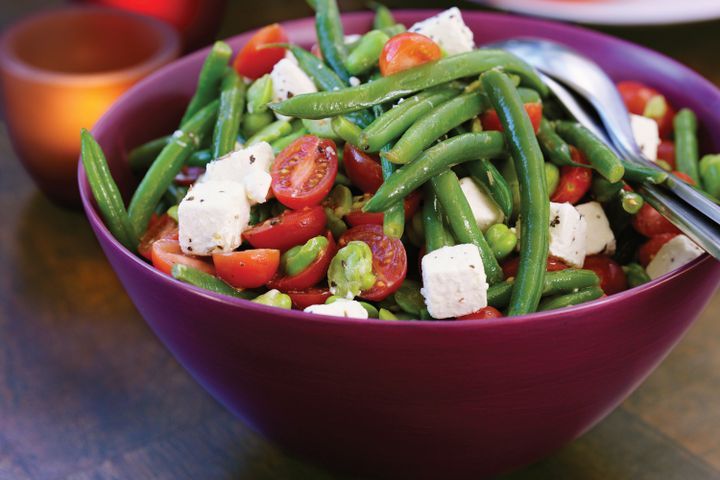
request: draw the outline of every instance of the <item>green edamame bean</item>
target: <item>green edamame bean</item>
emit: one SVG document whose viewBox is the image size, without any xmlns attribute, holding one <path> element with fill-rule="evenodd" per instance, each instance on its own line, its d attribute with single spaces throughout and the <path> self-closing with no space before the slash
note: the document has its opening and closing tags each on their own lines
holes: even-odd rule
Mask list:
<svg viewBox="0 0 720 480">
<path fill-rule="evenodd" d="M 621 266 L 627 278 L 628 284 L 631 289 L 642 284 L 647 283 L 651 280 L 645 269 L 640 265 L 636 263 L 631 263 L 627 265 Z"/>
<path fill-rule="evenodd" d="M 389 310 L 382 308 L 380 308 L 378 314 L 378 319 L 383 320 L 399 320 L 399 318 Z"/>
<path fill-rule="evenodd" d="M 218 278 L 214 276 L 189 266 L 177 263 L 173 265 L 171 270 L 172 276 L 176 279 L 202 289 L 226 295 L 249 300 L 255 297 L 255 293 L 251 291 L 242 291 L 234 288 Z"/>
<path fill-rule="evenodd" d="M 251 146 L 262 142 L 266 142 L 270 143 L 283 137 L 291 133 L 292 131 L 292 126 L 291 122 L 284 120 L 278 120 L 264 127 L 248 139 L 246 145 Z"/>
<path fill-rule="evenodd" d="M 537 311 L 544 311 L 558 309 L 576 305 L 600 298 L 604 293 L 600 287 L 588 287 L 590 288 L 581 289 L 576 292 L 549 298 L 541 302 Z"/>
<path fill-rule="evenodd" d="M 292 302 L 290 296 L 276 289 L 272 289 L 265 293 L 258 296 L 250 301 L 261 304 L 290 310 L 292 307 Z"/>
<path fill-rule="evenodd" d="M 537 136 L 541 149 L 549 161 L 558 166 L 570 165 L 574 166 L 578 164 L 572 160 L 570 149 L 567 143 L 556 133 L 552 124 L 544 118 L 542 118 Z"/>
<path fill-rule="evenodd" d="M 365 73 L 377 65 L 380 54 L 385 44 L 390 39 L 382 30 L 372 30 L 361 37 L 356 47 L 351 51 L 346 60 L 345 66 L 350 75 L 360 75 Z"/>
<path fill-rule="evenodd" d="M 218 114 L 213 134 L 213 157 L 218 158 L 234 150 L 240 127 L 244 106 L 244 99 L 246 87 L 242 78 L 237 74 L 233 68 L 228 68 L 222 81 Z"/>
<path fill-rule="evenodd" d="M 699 166 L 699 170 L 702 181 L 702 184 L 706 192 L 715 198 L 720 199 L 720 155 L 705 155 L 700 162 Z"/>
<path fill-rule="evenodd" d="M 697 118 L 693 111 L 687 108 L 682 108 L 676 115 L 673 121 L 675 137 L 675 144 L 676 164 L 677 170 L 688 175 L 694 181 L 696 185 L 701 185 L 701 181 L 699 173 L 698 162 Z"/>
<path fill-rule="evenodd" d="M 259 113 L 245 114 L 242 119 L 242 133 L 245 138 L 249 138 L 267 126 L 275 121 L 275 116 L 269 111 Z"/>
<path fill-rule="evenodd" d="M 178 222 L 178 205 L 174 205 L 167 209 L 166 214 L 176 222 Z"/>
<path fill-rule="evenodd" d="M 376 2 L 373 2 L 371 6 L 375 9 L 375 16 L 373 20 L 373 29 L 380 29 L 396 25 L 396 22 L 390 10 L 386 6 Z"/>
<path fill-rule="evenodd" d="M 623 210 L 629 214 L 633 215 L 639 212 L 642 207 L 644 203 L 644 199 L 638 194 L 634 192 L 628 191 L 621 189 L 618 194 Z"/>
<path fill-rule="evenodd" d="M 583 152 L 594 169 L 611 182 L 615 182 L 620 181 L 625 173 L 625 169 L 620 159 L 614 154 L 612 150 L 586 128 L 577 122 L 560 121 L 556 123 L 556 131 L 559 136 Z"/>
<path fill-rule="evenodd" d="M 394 299 L 397 305 L 405 312 L 415 315 L 419 315 L 422 310 L 426 308 L 424 298 L 420 292 L 420 284 L 414 280 L 406 279 L 394 294 Z"/>
<path fill-rule="evenodd" d="M 131 168 L 135 172 L 139 172 L 147 169 L 157 157 L 170 140 L 171 136 L 167 135 L 147 142 L 131 150 L 128 155 L 128 162 Z"/>
<path fill-rule="evenodd" d="M 343 185 L 348 187 L 352 187 L 353 185 L 349 178 L 344 174 L 342 172 L 338 172 L 335 179 L 334 184 L 335 185 Z"/>
<path fill-rule="evenodd" d="M 543 284 L 542 293 L 544 297 L 554 296 L 573 292 L 579 289 L 598 286 L 600 281 L 596 273 L 590 270 L 566 269 L 567 270 L 546 273 Z M 488 304 L 499 309 L 505 308 L 510 302 L 513 284 L 513 280 L 509 280 L 492 286 L 488 289 Z"/>
<path fill-rule="evenodd" d="M 350 76 L 344 64 L 347 57 L 347 52 L 344 40 L 344 34 L 338 7 L 335 0 L 313 0 L 316 5 L 316 34 L 321 53 L 326 62 L 343 81 L 347 82 Z"/>
<path fill-rule="evenodd" d="M 423 229 L 425 238 L 426 254 L 446 246 L 452 246 L 454 243 L 452 236 L 447 230 L 444 224 L 444 214 L 440 203 L 431 185 L 428 183 L 424 189 L 424 198 L 422 211 Z"/>
<path fill-rule="evenodd" d="M 265 74 L 253 82 L 247 90 L 247 112 L 251 114 L 266 112 L 268 109 L 268 104 L 272 101 L 273 95 L 273 82 L 270 74 Z"/>
<path fill-rule="evenodd" d="M 362 301 L 357 301 L 367 312 L 369 318 L 378 318 L 379 314 L 378 309 L 373 305 L 369 303 Z M 325 304 L 330 304 L 343 298 L 335 295 L 331 295 L 325 302 Z"/>
<path fill-rule="evenodd" d="M 544 169 L 545 167 L 545 178 L 548 192 L 551 196 L 556 189 L 559 183 L 559 170 L 557 166 L 549 162 L 545 162 Z"/>
<path fill-rule="evenodd" d="M 331 127 L 334 133 L 344 141 L 353 145 L 358 145 L 362 129 L 343 116 L 337 116 L 331 119 Z"/>
<path fill-rule="evenodd" d="M 325 207 L 324 211 L 325 209 L 327 220 L 327 227 L 331 232 L 334 238 L 337 240 L 348 230 L 347 226 L 341 217 L 337 216 L 331 208 Z M 345 186 L 343 185 L 335 185 L 338 186 Z"/>
<path fill-rule="evenodd" d="M 303 126 L 287 135 L 284 136 L 270 143 L 276 156 L 278 154 L 299 138 L 310 133 Z"/>
<path fill-rule="evenodd" d="M 328 239 L 324 236 L 317 236 L 308 240 L 305 244 L 296 246 L 283 253 L 281 259 L 281 265 L 285 273 L 289 276 L 294 276 L 300 273 L 310 266 L 326 249 L 328 245 Z"/>
<path fill-rule="evenodd" d="M 181 127 L 193 117 L 200 110 L 218 97 L 220 85 L 232 53 L 231 47 L 226 43 L 218 40 L 213 46 L 202 67 L 199 75 L 197 88 L 189 103 L 180 123 Z"/>
<path fill-rule="evenodd" d="M 328 272 L 328 283 L 333 294 L 344 298 L 353 298 L 359 295 L 361 291 L 369 289 L 374 285 L 376 278 L 372 270 L 372 252 L 366 243 L 359 241 L 350 241 L 346 246 L 340 249 L 332 260 Z"/>
<path fill-rule="evenodd" d="M 603 177 L 598 176 L 594 176 L 592 183 L 591 190 L 595 199 L 599 202 L 604 203 L 609 201 L 616 197 L 623 188 L 624 182 L 610 182 Z"/>
<path fill-rule="evenodd" d="M 328 196 L 327 200 L 322 204 L 331 207 L 331 211 L 338 217 L 342 218 L 351 211 L 353 202 L 352 193 L 350 189 L 343 185 L 335 185 Z"/>
<path fill-rule="evenodd" d="M 493 253 L 498 260 L 501 260 L 508 256 L 514 249 L 517 244 L 517 236 L 507 225 L 500 223 L 489 227 L 485 234 L 486 239 Z"/>
</svg>

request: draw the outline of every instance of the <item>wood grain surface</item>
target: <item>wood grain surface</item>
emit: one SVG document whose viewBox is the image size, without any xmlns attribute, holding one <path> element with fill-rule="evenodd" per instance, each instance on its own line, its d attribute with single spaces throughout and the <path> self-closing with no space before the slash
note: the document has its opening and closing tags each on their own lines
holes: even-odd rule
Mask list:
<svg viewBox="0 0 720 480">
<path fill-rule="evenodd" d="M 104 257 L 82 213 L 55 207 L 39 194 L 13 154 L 3 119 L 0 129 L 0 480 L 48 479 L 335 479 L 334 475 L 276 449 L 227 412 L 196 384 L 158 341 L 128 299 Z M 716 295 L 700 318 L 665 361 L 625 403 L 586 435 L 540 463 L 504 477 L 508 479 L 674 479 L 691 480 L 720 478 L 720 294 Z M 720 84 L 720 65 L 715 57 L 720 40 L 720 21 L 687 26 L 609 29 L 604 30 L 668 53 Z M 274 21 L 305 16 L 310 12 L 302 1 L 265 0 L 261 2 L 231 1 L 221 37 Z M 0 30 L 20 16 L 61 2 L 44 0 L 25 0 L 0 4 Z M 397 1 L 386 2 L 393 6 L 433 7 L 451 5 L 448 1 Z M 360 9 L 364 1 L 340 1 L 343 9 Z M 468 3 L 454 2 L 465 8 L 478 8 Z"/>
</svg>

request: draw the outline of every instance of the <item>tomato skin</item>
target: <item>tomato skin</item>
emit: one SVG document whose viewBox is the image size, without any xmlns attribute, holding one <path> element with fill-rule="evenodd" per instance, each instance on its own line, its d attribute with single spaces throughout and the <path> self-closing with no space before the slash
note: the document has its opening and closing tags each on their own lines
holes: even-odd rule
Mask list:
<svg viewBox="0 0 720 480">
<path fill-rule="evenodd" d="M 149 223 L 148 229 L 141 238 L 138 247 L 138 253 L 148 260 L 152 262 L 152 246 L 155 241 L 165 239 L 178 240 L 179 235 L 177 222 L 166 214 L 159 216 L 154 216 Z"/>
<path fill-rule="evenodd" d="M 364 212 L 360 210 L 355 210 L 346 214 L 344 218 L 351 227 L 368 224 L 379 225 L 383 226 L 384 218 L 384 212 Z M 416 191 L 414 191 L 404 199 L 404 204 L 405 218 L 410 219 L 418 210 L 421 198 L 420 194 Z"/>
<path fill-rule="evenodd" d="M 675 148 L 674 142 L 670 140 L 662 140 L 658 147 L 657 155 L 658 159 L 663 160 L 668 163 L 673 171 L 676 167 Z"/>
<path fill-rule="evenodd" d="M 674 175 L 681 180 L 693 186 L 697 185 L 696 184 L 694 180 L 688 175 L 682 172 L 678 171 L 672 171 L 673 176 Z"/>
<path fill-rule="evenodd" d="M 631 113 L 638 115 L 644 115 L 647 104 L 655 97 L 662 97 L 666 107 L 663 115 L 659 117 L 650 117 L 658 123 L 659 133 L 661 138 L 667 138 L 673 133 L 673 119 L 675 115 L 675 111 L 669 103 L 661 93 L 655 89 L 641 83 L 633 81 L 618 82 L 617 87 L 626 106 Z"/>
<path fill-rule="evenodd" d="M 560 168 L 560 176 L 558 184 L 554 192 L 552 192 L 550 199 L 552 202 L 561 203 L 568 202 L 574 205 L 581 200 L 590 188 L 592 183 L 592 170 L 588 168 L 565 165 Z M 570 148 L 573 161 L 584 164 L 588 163 L 583 154 L 572 145 Z"/>
<path fill-rule="evenodd" d="M 518 255 L 503 262 L 501 265 L 505 279 L 516 277 L 518 271 L 520 259 Z M 551 272 L 564 270 L 569 268 L 563 261 L 551 256 L 547 258 L 546 271 Z"/>
<path fill-rule="evenodd" d="M 660 234 L 669 233 L 680 233 L 680 230 L 671 223 L 649 204 L 645 203 L 638 213 L 632 218 L 632 225 L 637 232 L 647 237 L 652 237 Z"/>
<path fill-rule="evenodd" d="M 280 261 L 280 251 L 275 249 L 256 249 L 235 252 L 212 254 L 213 261 L 217 276 L 235 288 L 256 288 L 264 285 L 274 276 L 278 269 Z"/>
<path fill-rule="evenodd" d="M 498 310 L 492 306 L 488 306 L 483 308 L 476 312 L 459 317 L 456 318 L 456 320 L 483 320 L 503 317 L 502 313 Z"/>
<path fill-rule="evenodd" d="M 332 188 L 338 171 L 338 160 L 336 147 L 334 141 L 327 139 L 322 139 L 313 135 L 306 135 L 299 138 L 278 154 L 271 168 L 272 183 L 271 187 L 276 199 L 289 208 L 296 209 L 318 205 L 328 194 Z"/>
<path fill-rule="evenodd" d="M 405 32 L 394 36 L 387 41 L 383 48 L 379 58 L 379 65 L 382 76 L 388 76 L 421 65 L 428 62 L 440 59 L 442 56 L 442 51 L 438 44 L 428 37 L 417 33 L 409 32 Z"/>
<path fill-rule="evenodd" d="M 626 290 L 628 287 L 626 275 L 619 264 L 606 255 L 592 255 L 586 257 L 584 262 L 583 269 L 591 270 L 595 272 L 600 279 L 600 286 L 607 296 Z"/>
<path fill-rule="evenodd" d="M 357 147 L 347 142 L 344 147 L 343 156 L 343 163 L 346 173 L 353 184 L 365 193 L 375 193 L 383 182 L 382 168 L 379 160 L 376 156 L 367 154 Z"/>
<path fill-rule="evenodd" d="M 407 255 L 401 240 L 384 235 L 382 226 L 376 225 L 359 225 L 350 229 L 341 236 L 338 245 L 341 249 L 351 241 L 356 240 L 365 242 L 370 248 L 373 254 L 373 272 L 376 277 L 376 284 L 368 290 L 361 292 L 360 297 L 367 300 L 376 301 L 383 300 L 398 289 L 407 275 Z"/>
<path fill-rule="evenodd" d="M 323 207 L 317 206 L 298 210 L 287 210 L 280 215 L 269 219 L 243 232 L 243 238 L 249 242 L 254 248 L 269 248 L 284 251 L 294 246 L 302 244 L 311 238 L 325 233 L 327 218 Z"/>
<path fill-rule="evenodd" d="M 492 109 L 482 113 L 481 118 L 481 123 L 484 130 L 502 131 L 504 130 L 496 110 Z M 542 103 L 528 103 L 524 104 L 524 108 L 530 119 L 535 133 L 537 134 L 539 130 L 543 111 Z"/>
<path fill-rule="evenodd" d="M 321 287 L 313 287 L 302 290 L 294 290 L 283 292 L 290 296 L 293 305 L 296 309 L 303 310 L 311 305 L 324 304 L 328 298 L 332 295 L 327 286 Z"/>
<path fill-rule="evenodd" d="M 184 254 L 181 249 L 179 241 L 171 239 L 161 239 L 154 242 L 151 249 L 151 258 L 153 266 L 157 269 L 168 275 L 172 275 L 171 271 L 173 264 L 181 264 L 189 266 L 210 274 L 215 274 L 215 270 L 212 264 L 200 258 Z"/>
<path fill-rule="evenodd" d="M 271 71 L 274 65 L 284 57 L 285 53 L 285 49 L 280 47 L 267 48 L 263 48 L 265 45 L 277 43 L 288 43 L 288 37 L 284 30 L 279 24 L 275 23 L 264 27 L 257 31 L 244 47 L 240 51 L 234 60 L 233 66 L 239 74 L 254 80 Z"/>
<path fill-rule="evenodd" d="M 298 274 L 290 277 L 280 274 L 277 275 L 268 282 L 268 287 L 277 289 L 281 291 L 295 291 L 308 289 L 320 283 L 326 276 L 329 265 L 337 250 L 337 247 L 331 232 L 327 231 L 326 236 L 328 243 L 327 248 L 304 270 Z"/>
<path fill-rule="evenodd" d="M 640 264 L 645 268 L 655 256 L 661 247 L 671 239 L 678 235 L 678 233 L 665 233 L 663 234 L 655 235 L 639 247 L 637 255 Z"/>
</svg>

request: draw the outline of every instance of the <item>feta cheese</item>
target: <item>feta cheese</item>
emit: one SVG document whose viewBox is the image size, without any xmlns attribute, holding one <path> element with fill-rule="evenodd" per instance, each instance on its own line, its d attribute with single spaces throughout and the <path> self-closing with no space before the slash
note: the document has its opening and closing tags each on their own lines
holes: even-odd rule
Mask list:
<svg viewBox="0 0 720 480">
<path fill-rule="evenodd" d="M 349 34 L 344 36 L 344 42 L 346 45 L 351 44 L 358 41 L 363 36 L 359 34 Z"/>
<path fill-rule="evenodd" d="M 681 234 L 673 238 L 663 245 L 648 265 L 646 269 L 647 273 L 651 279 L 655 279 L 680 267 L 688 263 L 703 254 L 705 252 L 685 235 Z"/>
<path fill-rule="evenodd" d="M 270 179 L 269 171 L 274 158 L 272 147 L 266 142 L 261 142 L 246 148 L 235 151 L 209 163 L 200 182 L 217 181 L 232 181 L 244 184 L 249 198 L 252 204 L 265 202 L 270 188 Z"/>
<path fill-rule="evenodd" d="M 258 171 L 251 171 L 245 178 L 244 185 L 247 197 L 249 200 L 251 205 L 258 203 L 264 203 L 267 199 L 268 193 L 271 187 L 272 177 L 268 172 L 256 170 Z"/>
<path fill-rule="evenodd" d="M 329 304 L 323 304 L 311 305 L 305 308 L 303 312 L 325 315 L 366 319 L 368 318 L 368 312 L 358 301 L 350 300 L 340 298 Z"/>
<path fill-rule="evenodd" d="M 284 57 L 286 59 L 296 65 L 299 65 L 299 63 L 297 59 L 293 53 L 289 50 L 286 50 Z"/>
<path fill-rule="evenodd" d="M 461 244 L 454 246 L 441 248 L 425 255 L 422 259 L 422 267 L 423 287 L 420 291 L 424 298 L 427 308 L 431 316 L 438 319 L 456 317 L 475 312 L 487 306 L 487 292 L 488 286 L 482 260 L 477 247 L 472 244 Z"/>
<path fill-rule="evenodd" d="M 410 27 L 409 31 L 421 34 L 430 38 L 438 44 L 448 55 L 452 55 L 473 50 L 474 46 L 474 40 L 472 32 L 463 21 L 460 10 L 456 7 L 451 8 L 425 20 L 417 23 Z"/>
<path fill-rule="evenodd" d="M 475 182 L 471 177 L 465 177 L 460 180 L 460 186 L 471 208 L 475 220 L 479 228 L 483 231 L 487 230 L 491 225 L 498 223 L 502 223 L 504 219 L 504 215 L 501 209 L 491 197 L 480 187 Z"/>
<path fill-rule="evenodd" d="M 630 120 L 634 138 L 644 155 L 649 159 L 653 161 L 657 161 L 657 153 L 658 147 L 661 141 L 659 135 L 659 129 L 656 121 L 650 118 L 638 115 L 631 114 Z"/>
<path fill-rule="evenodd" d="M 196 183 L 188 192 L 178 206 L 179 239 L 181 248 L 184 253 L 196 255 L 210 255 L 217 252 L 229 252 L 241 245 L 241 233 L 248 225 L 250 210 L 250 205 L 246 197 L 245 189 L 242 183 L 227 181 L 208 181 L 201 183 Z"/>
<path fill-rule="evenodd" d="M 605 254 L 612 255 L 616 249 L 616 240 L 606 215 L 600 203 L 593 201 L 578 205 L 575 207 L 585 219 L 587 224 L 586 243 L 586 255 Z"/>
<path fill-rule="evenodd" d="M 351 76 L 348 81 L 350 86 L 355 87 L 355 86 L 359 86 L 361 84 L 361 80 L 357 77 L 353 76 Z"/>
<path fill-rule="evenodd" d="M 279 102 L 300 94 L 318 92 L 314 83 L 306 73 L 296 64 L 286 58 L 284 58 L 275 64 L 270 74 L 273 84 L 273 102 Z M 291 117 L 276 114 L 277 119 L 286 120 Z"/>
<path fill-rule="evenodd" d="M 580 269 L 583 265 L 586 253 L 587 222 L 580 213 L 571 203 L 560 203 L 550 202 L 550 227 L 549 254 L 562 260 L 569 265 Z"/>
</svg>

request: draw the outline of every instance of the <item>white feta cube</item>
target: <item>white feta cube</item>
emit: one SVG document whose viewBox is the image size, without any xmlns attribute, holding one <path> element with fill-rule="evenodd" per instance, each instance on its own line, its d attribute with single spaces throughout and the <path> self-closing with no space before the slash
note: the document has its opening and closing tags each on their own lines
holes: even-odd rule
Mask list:
<svg viewBox="0 0 720 480">
<path fill-rule="evenodd" d="M 303 312 L 318 314 L 353 318 L 368 319 L 368 312 L 358 301 L 350 300 L 340 298 L 329 304 L 321 304 L 311 305 L 305 308 Z"/>
<path fill-rule="evenodd" d="M 421 34 L 430 38 L 434 41 L 449 55 L 472 51 L 474 47 L 473 33 L 464 22 L 460 11 L 457 7 L 453 7 L 434 16 L 415 24 L 409 28 L 409 31 Z"/>
<path fill-rule="evenodd" d="M 670 240 L 662 246 L 646 268 L 647 273 L 651 279 L 655 279 L 680 267 L 688 263 L 703 254 L 705 252 L 698 246 L 686 235 L 680 234 Z"/>
<path fill-rule="evenodd" d="M 586 255 L 605 254 L 612 255 L 616 249 L 616 241 L 608 219 L 600 203 L 593 201 L 578 205 L 575 207 L 585 219 L 587 224 L 586 243 Z"/>
<path fill-rule="evenodd" d="M 273 84 L 273 102 L 279 102 L 300 94 L 311 93 L 317 92 L 317 88 L 311 78 L 296 64 L 286 58 L 284 58 L 275 64 L 270 74 Z M 291 117 L 276 114 L 277 119 L 286 120 Z"/>
<path fill-rule="evenodd" d="M 575 267 L 582 268 L 586 254 L 587 223 L 585 219 L 575 207 L 569 203 L 560 203 L 550 202 L 550 227 L 549 254 L 562 260 L 569 265 Z"/>
<path fill-rule="evenodd" d="M 504 215 L 501 209 L 491 197 L 480 187 L 475 182 L 471 177 L 465 177 L 460 180 L 460 186 L 471 208 L 475 220 L 479 228 L 483 231 L 487 230 L 491 225 L 498 223 L 502 223 L 504 219 Z"/>
<path fill-rule="evenodd" d="M 482 260 L 478 248 L 472 244 L 460 244 L 460 245 L 444 247 L 426 254 L 422 259 L 422 273 L 423 285 L 421 292 L 425 300 L 428 311 L 432 317 L 437 319 L 457 317 L 475 312 L 487 306 L 487 292 L 488 286 Z"/>
<path fill-rule="evenodd" d="M 284 57 L 286 59 L 296 65 L 299 65 L 299 63 L 297 59 L 293 53 L 289 50 L 286 50 Z"/>
<path fill-rule="evenodd" d="M 241 245 L 241 234 L 248 225 L 250 210 L 250 206 L 242 183 L 227 181 L 210 181 L 195 184 L 180 203 L 178 209 L 179 239 L 181 248 L 184 253 L 196 255 L 208 255 L 221 252 L 229 252 Z"/>
<path fill-rule="evenodd" d="M 274 158 L 272 147 L 265 141 L 233 152 L 209 163 L 200 182 L 217 181 L 231 181 L 242 183 L 245 187 L 251 204 L 262 203 L 266 200 L 270 187 L 270 179 L 269 171 Z"/>
<path fill-rule="evenodd" d="M 244 184 L 247 196 L 251 204 L 264 203 L 267 199 L 268 194 L 270 190 L 272 179 L 271 175 L 265 171 L 251 171 L 245 178 Z"/>
<path fill-rule="evenodd" d="M 657 161 L 657 153 L 660 143 L 659 128 L 657 122 L 650 118 L 643 116 L 632 114 L 630 118 L 633 135 L 643 154 L 649 159 L 653 161 Z"/>
</svg>

